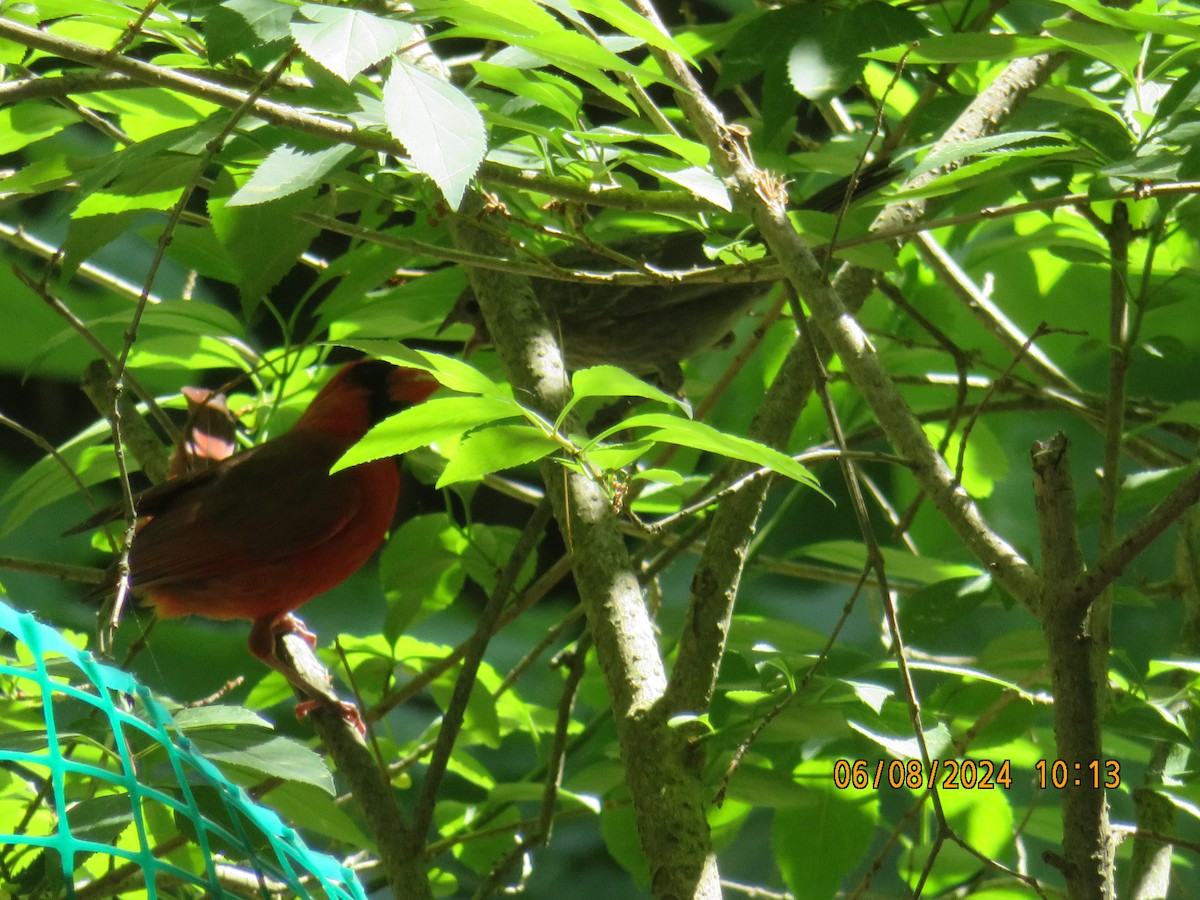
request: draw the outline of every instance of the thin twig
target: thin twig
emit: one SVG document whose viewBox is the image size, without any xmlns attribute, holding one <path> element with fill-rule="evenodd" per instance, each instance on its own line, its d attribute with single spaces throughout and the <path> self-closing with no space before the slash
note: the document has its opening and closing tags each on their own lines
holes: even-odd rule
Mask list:
<svg viewBox="0 0 1200 900">
<path fill-rule="evenodd" d="M 427 768 L 420 795 L 414 809 L 412 823 L 414 833 L 418 838 L 427 832 L 433 817 L 439 788 L 462 723 L 482 658 L 505 605 L 527 560 L 536 548 L 552 516 L 550 502 L 544 501 L 534 511 L 524 528 L 493 588 L 463 658 L 462 667 L 451 699 L 444 712 L 437 742 Z"/>
</svg>

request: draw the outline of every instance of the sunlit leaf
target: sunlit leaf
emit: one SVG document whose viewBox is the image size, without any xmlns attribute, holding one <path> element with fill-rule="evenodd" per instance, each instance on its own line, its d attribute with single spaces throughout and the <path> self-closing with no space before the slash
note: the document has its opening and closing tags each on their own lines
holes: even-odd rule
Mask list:
<svg viewBox="0 0 1200 900">
<path fill-rule="evenodd" d="M 388 129 L 403 143 L 417 169 L 432 178 L 451 207 L 457 208 L 469 181 L 475 174 L 487 151 L 486 134 L 482 118 L 475 106 L 458 88 L 400 60 L 395 60 L 384 87 L 383 100 Z"/>
</svg>

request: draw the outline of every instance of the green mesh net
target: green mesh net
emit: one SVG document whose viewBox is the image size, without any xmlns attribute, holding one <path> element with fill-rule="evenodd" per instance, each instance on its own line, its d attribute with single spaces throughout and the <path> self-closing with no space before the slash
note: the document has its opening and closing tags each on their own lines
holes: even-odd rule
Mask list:
<svg viewBox="0 0 1200 900">
<path fill-rule="evenodd" d="M 77 649 L 60 633 L 0 602 L 0 698 L 8 725 L 0 735 L 0 850 L 4 851 L 0 879 L 0 897 L 138 898 L 235 897 L 366 898 L 355 874 L 332 857 L 310 850 L 297 833 L 231 782 L 182 735 L 165 706 L 130 675 L 95 660 L 90 653 Z"/>
</svg>

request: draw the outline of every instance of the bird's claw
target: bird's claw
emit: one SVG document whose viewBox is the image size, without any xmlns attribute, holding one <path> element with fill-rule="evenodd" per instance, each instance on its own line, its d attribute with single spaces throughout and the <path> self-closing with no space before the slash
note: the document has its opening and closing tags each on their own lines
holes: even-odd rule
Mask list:
<svg viewBox="0 0 1200 900">
<path fill-rule="evenodd" d="M 298 702 L 295 708 L 295 714 L 298 720 L 303 721 L 316 709 L 323 707 L 333 707 L 341 717 L 354 726 L 361 737 L 366 738 L 366 725 L 358 708 L 354 703 L 321 699 L 309 699 Z"/>
<path fill-rule="evenodd" d="M 318 639 L 316 634 L 307 628 L 300 618 L 291 613 L 287 613 L 272 625 L 272 635 L 292 634 L 304 640 L 312 649 L 316 649 Z"/>
</svg>

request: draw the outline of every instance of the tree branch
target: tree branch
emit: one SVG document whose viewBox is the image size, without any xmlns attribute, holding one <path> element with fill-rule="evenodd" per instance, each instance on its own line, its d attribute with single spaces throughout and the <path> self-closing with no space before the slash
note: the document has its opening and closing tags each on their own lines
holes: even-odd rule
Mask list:
<svg viewBox="0 0 1200 900">
<path fill-rule="evenodd" d="M 105 71 L 122 74 L 139 82 L 176 91 L 236 110 L 250 98 L 250 92 L 227 86 L 206 78 L 121 56 L 0 17 L 0 37 Z M 687 191 L 643 191 L 613 184 L 583 183 L 575 179 L 553 177 L 486 163 L 480 168 L 480 177 L 496 183 L 547 194 L 564 200 L 628 210 L 689 213 L 713 210 L 713 206 Z M 251 114 L 268 122 L 331 141 L 403 158 L 409 155 L 400 142 L 383 133 L 360 129 L 347 121 L 300 111 L 286 104 L 259 97 L 252 103 Z"/>
<path fill-rule="evenodd" d="M 705 814 L 706 802 L 698 765 L 701 760 L 682 729 L 672 728 L 660 703 L 666 687 L 666 675 L 637 574 L 628 555 L 615 513 L 599 484 L 548 461 L 542 463 L 542 474 L 561 530 L 574 557 L 574 577 L 585 607 L 600 666 L 611 698 L 625 770 L 656 897 L 718 898 L 720 887 Z M 570 396 L 561 350 L 544 312 L 535 298 L 528 279 L 475 268 L 468 274 L 490 332 L 515 392 L 550 421 L 555 421 Z M 478 195 L 451 225 L 456 246 L 481 255 L 503 252 L 492 233 L 469 218 L 483 207 Z"/>
<path fill-rule="evenodd" d="M 359 806 L 378 851 L 380 862 L 395 897 L 431 900 L 432 891 L 427 875 L 423 836 L 413 830 L 400 811 L 389 780 L 381 773 L 377 763 L 353 724 L 347 720 L 340 707 L 340 702 L 330 689 L 331 676 L 303 638 L 294 634 L 285 634 L 276 639 L 276 653 L 280 661 L 303 679 L 312 695 L 323 695 L 329 702 L 315 707 L 309 714 L 313 727 Z"/>
<path fill-rule="evenodd" d="M 1057 862 L 1066 879 L 1068 896 L 1075 900 L 1115 897 L 1113 846 L 1105 792 L 1091 783 L 1094 771 L 1105 778 L 1102 767 L 1091 769 L 1102 758 L 1094 656 L 1101 650 L 1085 628 L 1090 600 L 1072 589 L 1083 569 L 1083 559 L 1075 524 L 1076 507 L 1067 454 L 1067 441 L 1060 431 L 1052 440 L 1035 444 L 1031 453 L 1034 475 L 1034 490 L 1043 560 L 1042 587 L 1037 609 L 1049 653 L 1054 701 L 1053 708 L 1058 759 L 1067 763 L 1068 779 L 1062 795 L 1063 859 Z"/>
<path fill-rule="evenodd" d="M 788 280 L 808 304 L 815 323 L 874 412 L 893 446 L 913 463 L 916 478 L 942 516 L 1005 589 L 1029 606 L 1036 596 L 1037 579 L 1028 562 L 986 524 L 974 502 L 957 483 L 943 458 L 937 453 L 886 370 L 862 328 L 847 309 L 837 291 L 822 278 L 820 264 L 788 218 L 783 185 L 756 166 L 741 138 L 727 127 L 719 110 L 707 99 L 685 62 L 678 57 L 655 49 L 654 54 L 667 73 L 682 86 L 677 98 L 699 136 L 709 149 L 717 172 L 725 178 L 736 208 L 750 217 L 782 266 Z M 636 6 L 643 15 L 663 28 L 648 0 L 638 0 Z"/>
</svg>

